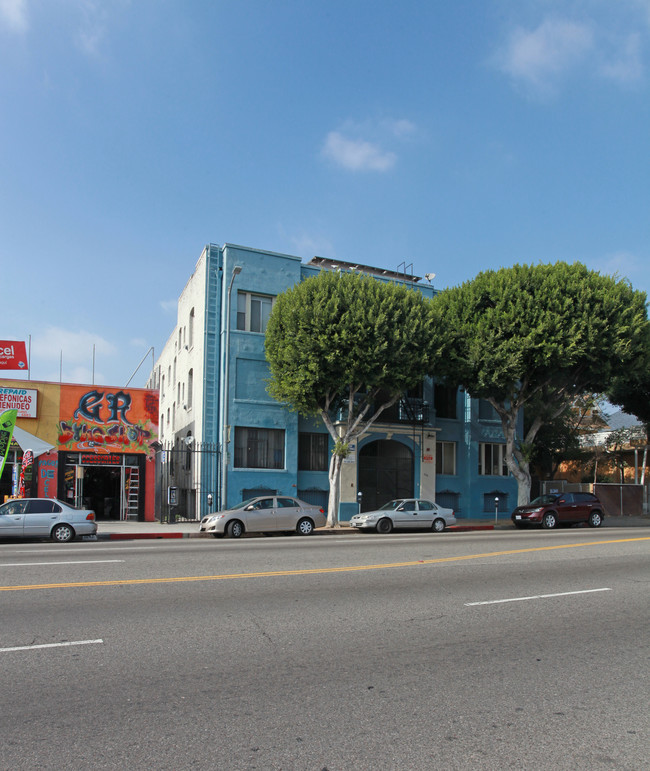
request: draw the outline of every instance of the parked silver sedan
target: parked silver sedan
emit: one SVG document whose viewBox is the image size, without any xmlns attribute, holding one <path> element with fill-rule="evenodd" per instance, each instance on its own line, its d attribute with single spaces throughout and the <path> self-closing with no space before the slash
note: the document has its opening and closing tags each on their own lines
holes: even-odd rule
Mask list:
<svg viewBox="0 0 650 771">
<path fill-rule="evenodd" d="M 431 529 L 435 532 L 443 532 L 447 526 L 456 524 L 456 518 L 452 509 L 442 507 L 431 501 L 423 499 L 396 499 L 384 504 L 379 510 L 355 514 L 350 521 L 350 526 L 359 529 L 373 529 L 382 534 L 390 533 L 394 529 Z"/>
<path fill-rule="evenodd" d="M 326 516 L 323 509 L 296 498 L 285 496 L 262 496 L 246 500 L 229 509 L 204 517 L 200 524 L 200 532 L 210 533 L 215 537 L 226 535 L 235 538 L 241 537 L 244 533 L 261 533 L 282 531 L 295 532 L 301 535 L 310 535 L 315 528 L 325 526 Z"/>
<path fill-rule="evenodd" d="M 0 538 L 14 537 L 27 538 L 35 537 L 37 538 L 48 537 L 59 543 L 69 542 L 77 536 L 94 536 L 97 532 L 97 525 L 94 511 L 87 509 L 78 509 L 53 498 L 26 498 L 24 499 L 12 499 L 0 505 Z"/>
</svg>

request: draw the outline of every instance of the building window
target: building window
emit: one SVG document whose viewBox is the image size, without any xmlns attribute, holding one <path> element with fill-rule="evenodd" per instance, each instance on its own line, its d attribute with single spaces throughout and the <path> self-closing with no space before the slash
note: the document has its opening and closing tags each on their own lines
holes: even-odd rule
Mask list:
<svg viewBox="0 0 650 771">
<path fill-rule="evenodd" d="M 498 414 L 492 405 L 487 400 L 483 399 L 479 399 L 478 411 L 479 413 L 479 420 L 499 421 L 500 419 Z"/>
<path fill-rule="evenodd" d="M 284 469 L 285 439 L 285 431 L 281 429 L 271 429 L 240 427 L 235 427 L 235 437 L 234 468 Z"/>
<path fill-rule="evenodd" d="M 434 404 L 437 418 L 453 419 L 457 419 L 456 402 L 457 388 L 451 387 L 441 384 L 434 385 Z"/>
<path fill-rule="evenodd" d="M 299 433 L 298 461 L 298 469 L 305 471 L 328 471 L 328 434 L 322 433 Z"/>
<path fill-rule="evenodd" d="M 162 379 L 162 385 L 161 389 L 162 393 L 162 398 L 166 397 L 165 396 L 165 377 L 163 374 Z"/>
<path fill-rule="evenodd" d="M 436 474 L 456 475 L 456 442 L 436 441 Z"/>
<path fill-rule="evenodd" d="M 190 369 L 188 373 L 187 392 L 187 405 L 188 409 L 192 409 L 193 391 L 193 369 Z"/>
<path fill-rule="evenodd" d="M 441 506 L 452 509 L 457 515 L 460 510 L 460 494 L 454 491 L 446 490 L 436 491 L 436 503 Z"/>
<path fill-rule="evenodd" d="M 189 332 L 188 336 L 189 340 L 189 346 L 190 350 L 193 346 L 194 340 L 194 328 L 195 314 L 195 310 L 196 309 L 192 308 L 189 315 Z"/>
<path fill-rule="evenodd" d="M 265 333 L 266 328 L 273 304 L 273 297 L 248 293 L 249 292 L 238 292 L 237 305 L 237 330 Z"/>
<path fill-rule="evenodd" d="M 509 472 L 505 462 L 506 448 L 504 444 L 479 443 L 479 475 L 508 476 Z"/>
</svg>

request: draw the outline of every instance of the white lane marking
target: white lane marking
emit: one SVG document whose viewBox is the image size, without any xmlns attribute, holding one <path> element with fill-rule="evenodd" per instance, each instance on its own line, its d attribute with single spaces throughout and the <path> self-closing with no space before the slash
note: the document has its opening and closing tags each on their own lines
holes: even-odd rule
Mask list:
<svg viewBox="0 0 650 771">
<path fill-rule="evenodd" d="M 599 588 L 597 589 L 583 590 L 559 593 L 538 595 L 522 597 L 510 598 L 488 601 L 464 603 L 465 606 L 475 606 L 486 605 L 533 600 L 538 599 L 559 597 L 571 595 L 575 595 L 598 592 L 611 591 L 611 588 Z"/>
<path fill-rule="evenodd" d="M 115 559 L 113 560 L 89 560 L 71 561 L 49 562 L 13 563 L 0 563 L 0 567 L 14 567 L 37 566 L 68 565 L 90 564 L 107 563 L 120 563 L 125 562 L 125 560 Z"/>
<path fill-rule="evenodd" d="M 0 648 L 0 653 L 7 652 L 30 650 L 49 648 L 64 647 L 95 644 L 103 644 L 103 639 L 97 639 L 95 640 L 88 640 L 64 642 L 60 643 L 41 644 L 26 646 L 20 646 L 5 648 Z"/>
</svg>

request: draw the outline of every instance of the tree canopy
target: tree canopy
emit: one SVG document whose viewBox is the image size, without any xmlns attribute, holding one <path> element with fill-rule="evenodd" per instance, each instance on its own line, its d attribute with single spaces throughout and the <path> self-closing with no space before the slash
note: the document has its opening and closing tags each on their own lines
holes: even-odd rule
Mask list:
<svg viewBox="0 0 650 771">
<path fill-rule="evenodd" d="M 273 397 L 305 416 L 320 415 L 335 443 L 335 449 L 330 462 L 330 493 L 328 524 L 337 524 L 340 466 L 348 450 L 349 443 L 376 420 L 384 409 L 392 405 L 404 391 L 420 382 L 430 370 L 432 350 L 430 345 L 431 319 L 425 299 L 419 292 L 359 274 L 324 271 L 317 275 L 293 286 L 277 297 L 267 326 L 265 346 L 271 374 L 268 390 Z M 378 403 L 381 394 L 384 402 Z"/>
<path fill-rule="evenodd" d="M 487 399 L 500 416 L 506 441 L 506 463 L 518 482 L 520 504 L 528 501 L 530 490 L 529 464 L 533 440 L 544 423 L 555 419 L 579 393 L 605 391 L 616 377 L 626 377 L 636 369 L 647 344 L 649 332 L 645 293 L 633 290 L 627 281 L 590 271 L 583 264 L 558 262 L 554 264 L 522 265 L 482 272 L 475 279 L 441 293 L 431 302 L 436 332 L 431 338 L 432 358 L 438 362 L 436 373 L 445 376 L 449 382 L 464 386 L 472 396 Z M 540 410 L 524 436 L 517 436 L 517 424 L 521 409 L 533 399 L 547 407 Z"/>
<path fill-rule="evenodd" d="M 650 348 L 640 361 L 639 365 L 630 372 L 615 378 L 607 392 L 607 396 L 612 403 L 618 405 L 627 413 L 633 415 L 645 425 L 646 434 L 650 434 Z"/>
</svg>

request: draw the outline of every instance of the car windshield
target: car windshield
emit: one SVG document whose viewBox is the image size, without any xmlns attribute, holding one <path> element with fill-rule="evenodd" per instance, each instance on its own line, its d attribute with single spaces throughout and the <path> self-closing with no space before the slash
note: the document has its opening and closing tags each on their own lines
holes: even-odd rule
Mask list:
<svg viewBox="0 0 650 771">
<path fill-rule="evenodd" d="M 404 503 L 404 499 L 396 499 L 389 502 L 381 506 L 379 510 L 396 510 L 400 505 Z"/>
<path fill-rule="evenodd" d="M 547 505 L 555 503 L 558 496 L 548 494 L 537 497 L 530 502 L 530 505 Z"/>
</svg>

